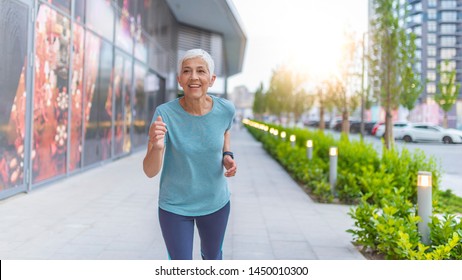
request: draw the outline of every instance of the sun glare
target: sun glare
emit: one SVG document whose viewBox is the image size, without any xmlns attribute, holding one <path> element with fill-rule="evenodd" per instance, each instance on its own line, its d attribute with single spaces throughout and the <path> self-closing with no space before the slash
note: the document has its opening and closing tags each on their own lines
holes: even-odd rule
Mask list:
<svg viewBox="0 0 462 280">
<path fill-rule="evenodd" d="M 295 70 L 309 76 L 311 80 L 324 80 L 338 73 L 338 66 L 342 56 L 342 47 L 345 39 L 344 33 L 350 29 L 348 20 L 343 17 L 332 14 L 320 13 L 319 8 L 315 7 L 315 2 L 307 1 L 306 8 L 286 14 L 286 16 L 281 18 L 281 22 L 287 24 L 284 32 L 282 38 L 281 48 L 286 55 L 284 63 L 288 64 Z"/>
</svg>

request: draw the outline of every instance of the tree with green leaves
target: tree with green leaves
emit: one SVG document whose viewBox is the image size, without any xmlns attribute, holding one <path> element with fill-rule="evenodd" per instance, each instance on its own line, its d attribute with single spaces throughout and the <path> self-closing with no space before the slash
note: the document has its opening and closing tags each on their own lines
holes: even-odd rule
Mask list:
<svg viewBox="0 0 462 280">
<path fill-rule="evenodd" d="M 319 128 L 322 132 L 325 128 L 325 115 L 326 111 L 328 112 L 332 112 L 334 107 L 332 99 L 330 98 L 329 89 L 330 85 L 328 80 L 321 82 L 321 85 L 318 85 L 315 90 L 315 98 L 317 103 L 319 107 Z"/>
<path fill-rule="evenodd" d="M 406 34 L 405 29 L 400 30 L 401 42 L 407 45 L 400 49 L 401 53 L 401 63 L 400 68 L 402 69 L 401 80 L 400 84 L 402 89 L 402 94 L 400 94 L 400 104 L 404 107 L 410 112 L 415 107 L 417 99 L 422 94 L 423 86 L 418 75 L 414 72 L 414 68 L 417 62 L 416 53 L 416 46 L 415 42 L 416 36 L 414 33 Z M 406 39 L 406 36 L 410 36 L 409 40 Z M 408 117 L 409 119 L 410 113 Z"/>
<path fill-rule="evenodd" d="M 412 60 L 407 57 L 415 55 L 415 49 L 413 49 L 415 37 L 406 34 L 404 27 L 400 25 L 400 17 L 406 17 L 401 13 L 405 10 L 401 5 L 399 0 L 374 0 L 372 4 L 375 10 L 375 14 L 370 25 L 371 48 L 370 61 L 371 73 L 374 84 L 373 90 L 375 95 L 379 98 L 381 105 L 384 109 L 386 114 L 385 121 L 385 145 L 388 150 L 393 146 L 394 141 L 392 127 L 392 111 L 395 110 L 406 100 L 406 104 L 413 104 L 417 99 L 413 86 L 416 87 L 416 79 L 413 79 Z"/>
<path fill-rule="evenodd" d="M 291 110 L 294 115 L 295 122 L 299 122 L 301 117 L 303 113 L 310 109 L 313 105 L 314 101 L 314 99 L 312 96 L 308 95 L 306 91 L 301 86 L 299 89 L 294 92 L 292 106 L 292 110 Z"/>
<path fill-rule="evenodd" d="M 266 100 L 264 91 L 263 87 L 263 83 L 261 83 L 259 87 L 255 93 L 254 98 L 253 108 L 253 113 L 257 119 L 262 120 L 263 120 L 263 115 L 265 114 L 266 110 Z"/>
<path fill-rule="evenodd" d="M 460 91 L 461 84 L 456 81 L 457 73 L 455 67 L 453 70 L 449 70 L 449 60 L 444 60 L 445 67 L 445 71 L 442 71 L 441 63 L 438 67 L 437 71 L 439 76 L 438 84 L 437 86 L 438 90 L 434 97 L 435 102 L 437 103 L 444 112 L 443 127 L 448 128 L 448 113 L 452 108 L 456 102 Z"/>
<path fill-rule="evenodd" d="M 296 122 L 300 118 L 301 114 L 309 108 L 310 104 L 308 97 L 303 90 L 303 86 L 305 79 L 303 76 L 295 74 L 292 71 L 288 66 L 283 65 L 274 70 L 271 79 L 269 89 L 266 95 L 266 107 L 269 113 L 277 116 L 280 121 L 283 115 L 293 114 Z"/>
<path fill-rule="evenodd" d="M 283 113 L 288 113 L 290 106 L 290 101 L 293 89 L 291 81 L 291 73 L 289 69 L 285 66 L 280 66 L 274 70 L 271 77 L 270 84 L 269 88 L 267 92 L 267 107 L 270 114 L 277 116 L 280 121 L 282 117 Z"/>
<path fill-rule="evenodd" d="M 342 49 L 343 51 L 342 59 L 340 62 L 339 73 L 339 77 L 332 77 L 331 81 L 329 82 L 328 91 L 335 106 L 342 114 L 342 132 L 349 135 L 350 125 L 349 116 L 352 111 L 356 110 L 359 105 L 360 97 L 359 92 L 354 90 L 350 85 L 354 85 L 357 80 L 361 78 L 361 74 L 358 70 L 358 65 L 360 65 L 362 59 L 362 55 L 360 52 L 359 44 L 355 37 L 354 33 L 345 33 L 345 42 Z"/>
</svg>

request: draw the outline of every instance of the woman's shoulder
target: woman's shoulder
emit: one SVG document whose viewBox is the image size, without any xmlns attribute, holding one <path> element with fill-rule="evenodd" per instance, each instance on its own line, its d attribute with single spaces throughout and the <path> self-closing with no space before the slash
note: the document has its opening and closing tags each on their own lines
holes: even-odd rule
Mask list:
<svg viewBox="0 0 462 280">
<path fill-rule="evenodd" d="M 163 111 L 168 111 L 174 109 L 178 106 L 178 98 L 171 100 L 161 104 L 157 106 L 156 110 Z"/>
<path fill-rule="evenodd" d="M 233 112 L 235 111 L 235 107 L 233 103 L 229 100 L 221 97 L 212 96 L 213 100 L 215 101 L 222 106 L 227 110 Z"/>
</svg>

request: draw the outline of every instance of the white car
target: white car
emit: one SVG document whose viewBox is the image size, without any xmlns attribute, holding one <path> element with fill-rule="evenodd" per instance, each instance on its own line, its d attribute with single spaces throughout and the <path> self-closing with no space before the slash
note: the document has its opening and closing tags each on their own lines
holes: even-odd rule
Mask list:
<svg viewBox="0 0 462 280">
<path fill-rule="evenodd" d="M 400 139 L 401 137 L 402 130 L 409 126 L 411 124 L 408 122 L 403 121 L 393 122 L 393 137 L 396 139 Z M 379 126 L 375 134 L 376 137 L 380 138 L 384 137 L 385 131 L 385 123 Z"/>
<path fill-rule="evenodd" d="M 462 131 L 454 129 L 446 129 L 440 126 L 426 123 L 414 123 L 403 129 L 403 130 L 399 138 L 407 142 L 429 141 L 436 142 L 442 142 L 446 144 L 458 143 L 462 143 Z"/>
</svg>

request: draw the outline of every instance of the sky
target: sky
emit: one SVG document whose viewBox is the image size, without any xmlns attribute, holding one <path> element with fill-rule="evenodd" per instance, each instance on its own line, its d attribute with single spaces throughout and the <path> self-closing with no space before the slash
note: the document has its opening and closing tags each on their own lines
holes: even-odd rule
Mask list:
<svg viewBox="0 0 462 280">
<path fill-rule="evenodd" d="M 247 42 L 242 72 L 228 78 L 228 91 L 232 92 L 234 87 L 244 85 L 253 93 L 263 82 L 265 90 L 268 88 L 272 71 L 281 65 L 289 65 L 297 72 L 308 75 L 313 81 L 324 79 L 334 72 L 342 50 L 341 46 L 343 41 L 345 31 L 354 32 L 359 36 L 367 30 L 367 6 L 368 0 L 232 0 L 240 18 L 241 23 L 247 36 Z"/>
</svg>

